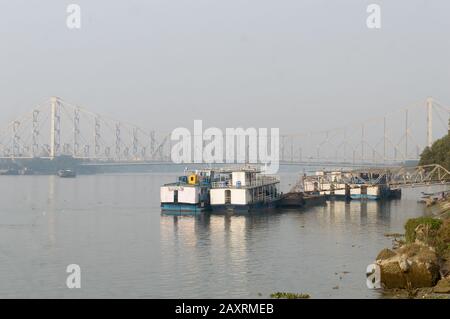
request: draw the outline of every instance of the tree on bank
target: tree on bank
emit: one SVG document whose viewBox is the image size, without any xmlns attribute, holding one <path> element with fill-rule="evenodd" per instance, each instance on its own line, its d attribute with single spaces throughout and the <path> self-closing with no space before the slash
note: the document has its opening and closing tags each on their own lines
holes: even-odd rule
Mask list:
<svg viewBox="0 0 450 319">
<path fill-rule="evenodd" d="M 439 164 L 449 170 L 450 170 L 450 133 L 434 142 L 431 147 L 426 147 L 422 153 L 420 157 L 420 165 Z M 449 125 L 450 127 L 450 120 Z"/>
</svg>

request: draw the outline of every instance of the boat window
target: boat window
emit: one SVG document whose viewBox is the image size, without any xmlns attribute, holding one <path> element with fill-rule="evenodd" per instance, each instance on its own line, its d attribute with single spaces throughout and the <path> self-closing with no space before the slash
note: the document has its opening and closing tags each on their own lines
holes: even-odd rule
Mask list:
<svg viewBox="0 0 450 319">
<path fill-rule="evenodd" d="M 231 204 L 231 190 L 225 190 L 225 204 Z"/>
</svg>

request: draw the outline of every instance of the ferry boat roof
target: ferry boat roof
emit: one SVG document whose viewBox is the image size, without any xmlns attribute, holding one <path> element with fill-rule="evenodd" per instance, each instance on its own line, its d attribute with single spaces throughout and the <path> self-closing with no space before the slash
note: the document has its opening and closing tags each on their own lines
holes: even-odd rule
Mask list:
<svg viewBox="0 0 450 319">
<path fill-rule="evenodd" d="M 232 183 L 228 183 L 232 180 L 220 181 L 215 181 L 211 183 L 211 188 L 214 189 L 222 188 L 226 189 L 235 188 L 243 189 L 248 188 L 253 188 L 262 186 L 266 186 L 273 185 L 281 183 L 280 182 L 279 178 L 274 176 L 260 176 L 255 180 L 249 181 L 245 184 L 241 184 L 239 185 Z"/>
<path fill-rule="evenodd" d="M 174 182 L 163 184 L 162 186 L 170 187 L 171 186 L 175 186 L 192 187 L 198 187 L 203 185 L 197 184 L 191 184 L 183 182 L 177 181 L 179 182 Z"/>
<path fill-rule="evenodd" d="M 194 174 L 205 173 L 209 173 L 217 171 L 218 170 L 210 168 L 192 169 L 187 169 L 186 167 L 183 174 Z"/>
<path fill-rule="evenodd" d="M 215 171 L 219 173 L 225 173 L 242 172 L 257 173 L 261 173 L 262 171 L 259 167 L 251 166 L 244 166 L 240 167 L 227 167 L 216 169 Z"/>
</svg>

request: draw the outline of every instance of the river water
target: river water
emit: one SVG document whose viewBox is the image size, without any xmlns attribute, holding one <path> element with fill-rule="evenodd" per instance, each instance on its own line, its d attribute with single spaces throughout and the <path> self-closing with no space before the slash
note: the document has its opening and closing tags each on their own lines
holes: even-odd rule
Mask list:
<svg viewBox="0 0 450 319">
<path fill-rule="evenodd" d="M 365 270 L 382 248 L 391 246 L 392 240 L 385 233 L 403 232 L 403 225 L 406 219 L 425 214 L 424 207 L 416 202 L 422 191 L 432 190 L 420 188 L 404 190 L 402 199 L 386 202 L 330 202 L 324 207 L 235 216 L 210 214 L 178 217 L 161 215 L 159 205 L 159 185 L 175 180 L 177 173 L 154 173 L 143 174 L 81 175 L 74 179 L 61 179 L 55 176 L 0 176 L 0 298 L 47 298 L 266 298 L 276 291 L 306 293 L 315 298 L 379 298 L 381 293 L 366 288 Z M 66 285 L 67 273 L 66 268 L 71 263 L 81 267 L 81 289 L 69 289 Z M 296 179 L 295 173 L 281 173 L 284 191 Z"/>
</svg>

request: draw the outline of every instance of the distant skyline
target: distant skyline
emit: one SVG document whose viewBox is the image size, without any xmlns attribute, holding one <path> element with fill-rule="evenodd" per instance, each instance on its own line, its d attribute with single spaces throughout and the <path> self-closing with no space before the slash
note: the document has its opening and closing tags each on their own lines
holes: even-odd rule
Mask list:
<svg viewBox="0 0 450 319">
<path fill-rule="evenodd" d="M 449 62 L 450 2 L 442 0 L 362 1 L 235 0 L 145 1 L 89 1 L 85 0 L 57 1 L 2 1 L 0 16 L 0 106 L 0 128 L 53 94 L 94 111 L 134 123 L 144 128 L 167 132 L 179 126 L 190 127 L 195 119 L 202 119 L 208 126 L 225 127 L 279 127 L 282 133 L 296 133 L 338 126 L 376 116 L 414 103 L 431 95 L 450 105 L 450 66 Z M 74 2 L 81 6 L 82 27 L 79 31 L 66 28 L 66 6 Z M 374 2 L 381 6 L 382 29 L 367 29 L 367 6 Z"/>
</svg>

